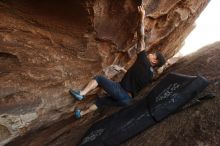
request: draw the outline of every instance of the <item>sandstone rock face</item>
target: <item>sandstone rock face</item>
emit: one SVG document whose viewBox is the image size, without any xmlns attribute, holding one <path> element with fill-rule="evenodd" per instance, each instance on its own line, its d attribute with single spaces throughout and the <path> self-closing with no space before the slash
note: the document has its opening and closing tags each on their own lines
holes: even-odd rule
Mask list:
<svg viewBox="0 0 220 146">
<path fill-rule="evenodd" d="M 122 145 L 123 146 L 132 146 L 136 145 L 145 146 L 147 145 L 152 146 L 159 146 L 163 145 L 168 146 L 183 146 L 187 145 L 192 146 L 209 145 L 218 146 L 220 143 L 219 136 L 220 138 L 220 126 L 219 122 L 220 118 L 219 112 L 220 96 L 220 66 L 218 65 L 220 62 L 219 58 L 220 52 L 220 41 L 213 44 L 205 47 L 198 52 L 195 53 L 182 59 L 176 64 L 164 73 L 164 77 L 168 72 L 174 71 L 175 72 L 191 75 L 201 75 L 206 77 L 210 82 L 210 84 L 206 90 L 199 95 L 202 96 L 208 93 L 216 93 L 216 98 L 205 102 L 196 106 L 190 108 L 171 116 L 160 123 L 133 138 Z M 49 127 L 42 129 L 38 130 L 35 134 L 29 135 L 24 136 L 8 144 L 8 146 L 19 145 L 33 145 L 62 146 L 62 145 L 69 146 L 76 145 L 89 127 L 100 118 L 103 118 L 116 110 L 110 112 L 113 108 L 109 109 L 109 108 L 97 113 L 91 114 L 86 118 L 76 121 L 71 118 L 61 121 Z M 139 96 L 141 98 L 153 87 L 148 87 L 143 90 Z M 157 80 L 153 86 L 158 82 Z"/>
<path fill-rule="evenodd" d="M 85 107 L 92 97 L 81 103 L 73 100 L 68 93 L 69 88 L 81 89 L 94 75 L 100 73 L 104 69 L 112 64 L 119 64 L 123 66 L 127 65 L 130 60 L 128 52 L 132 50 L 136 40 L 136 30 L 138 23 L 138 17 L 136 9 L 137 5 L 135 0 L 72 0 L 60 1 L 46 0 L 42 1 L 32 0 L 1 0 L 0 3 L 0 109 L 0 145 L 19 145 L 71 145 L 76 144 L 89 125 L 105 115 L 100 116 L 96 113 L 81 121 L 74 121 L 70 112 L 76 106 L 80 106 Z M 146 38 L 147 48 L 150 50 L 158 49 L 164 53 L 167 58 L 173 56 L 178 50 L 187 34 L 192 30 L 193 23 L 198 16 L 208 3 L 208 0 L 196 0 L 192 1 L 188 0 L 144 0 L 146 12 Z M 106 111 L 107 115 L 112 112 Z"/>
</svg>

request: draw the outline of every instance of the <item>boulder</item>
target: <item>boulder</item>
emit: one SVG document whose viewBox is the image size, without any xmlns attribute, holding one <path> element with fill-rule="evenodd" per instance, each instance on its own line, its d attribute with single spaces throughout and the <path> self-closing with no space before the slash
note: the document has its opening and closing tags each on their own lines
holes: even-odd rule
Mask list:
<svg viewBox="0 0 220 146">
<path fill-rule="evenodd" d="M 86 101 L 80 103 L 73 100 L 67 91 L 71 88 L 80 89 L 94 76 L 98 74 L 103 74 L 103 70 L 113 64 L 124 66 L 128 65 L 134 58 L 131 53 L 134 48 L 137 39 L 136 32 L 138 23 L 137 4 L 136 0 L 68 0 L 62 1 L 46 0 L 42 1 L 32 0 L 0 0 L 0 110 L 0 145 L 48 145 L 52 144 L 57 145 L 71 145 L 76 143 L 89 125 L 106 115 L 99 116 L 99 114 L 91 115 L 87 118 L 81 121 L 74 121 L 71 111 L 77 106 L 85 107 L 92 98 L 89 97 Z M 156 0 L 144 0 L 146 12 L 146 39 L 147 49 L 151 50 L 158 49 L 168 58 L 174 55 L 180 48 L 185 37 L 189 34 L 193 27 L 193 23 L 208 3 L 208 0 Z M 115 110 L 111 110 L 107 115 Z"/>
</svg>

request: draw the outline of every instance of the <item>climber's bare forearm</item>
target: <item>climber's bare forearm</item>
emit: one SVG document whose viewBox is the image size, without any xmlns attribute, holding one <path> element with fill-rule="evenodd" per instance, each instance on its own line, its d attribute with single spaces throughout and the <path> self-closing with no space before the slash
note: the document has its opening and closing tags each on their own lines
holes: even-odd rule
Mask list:
<svg viewBox="0 0 220 146">
<path fill-rule="evenodd" d="M 138 10 L 140 14 L 140 18 L 137 32 L 138 41 L 137 44 L 137 51 L 140 52 L 144 50 L 145 50 L 145 43 L 144 39 L 145 35 L 145 23 L 144 25 L 145 12 L 143 6 L 139 7 L 138 6 Z"/>
<path fill-rule="evenodd" d="M 144 50 L 145 48 L 145 43 L 144 38 L 145 34 L 144 29 L 144 20 L 140 20 L 139 24 L 138 33 L 138 38 L 137 47 L 137 51 L 140 52 Z"/>
</svg>

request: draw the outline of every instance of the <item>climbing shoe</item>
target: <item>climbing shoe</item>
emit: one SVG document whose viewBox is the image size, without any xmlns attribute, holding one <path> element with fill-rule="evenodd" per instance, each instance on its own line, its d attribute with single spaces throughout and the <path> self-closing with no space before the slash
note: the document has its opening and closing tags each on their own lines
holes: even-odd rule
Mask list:
<svg viewBox="0 0 220 146">
<path fill-rule="evenodd" d="M 81 100 L 85 97 L 79 94 L 81 93 L 79 91 L 75 91 L 71 89 L 69 91 L 72 96 L 76 99 L 79 100 Z"/>
<path fill-rule="evenodd" d="M 81 117 L 81 110 L 80 109 L 76 109 L 74 112 L 74 115 L 76 119 L 82 118 Z"/>
</svg>

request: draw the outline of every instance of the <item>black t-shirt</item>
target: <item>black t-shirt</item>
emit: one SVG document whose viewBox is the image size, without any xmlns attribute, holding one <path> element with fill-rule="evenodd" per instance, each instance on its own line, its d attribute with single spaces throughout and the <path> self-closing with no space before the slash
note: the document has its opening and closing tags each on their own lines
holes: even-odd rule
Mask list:
<svg viewBox="0 0 220 146">
<path fill-rule="evenodd" d="M 146 50 L 142 51 L 137 55 L 137 58 L 135 62 L 132 66 L 127 72 L 123 78 L 120 83 L 123 88 L 127 91 L 131 93 L 133 97 L 144 87 L 152 80 L 153 76 L 153 69 L 150 64 L 149 59 L 148 61 Z"/>
</svg>

